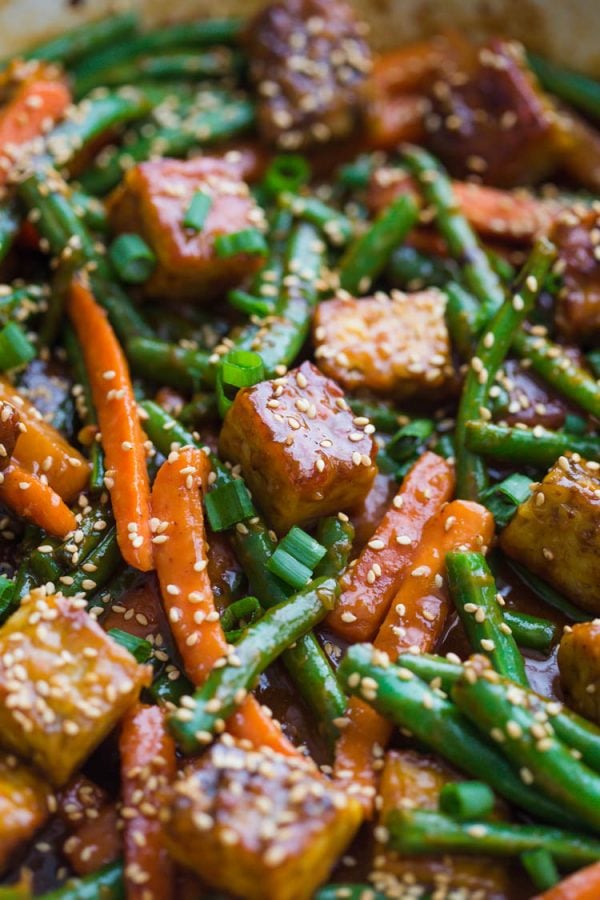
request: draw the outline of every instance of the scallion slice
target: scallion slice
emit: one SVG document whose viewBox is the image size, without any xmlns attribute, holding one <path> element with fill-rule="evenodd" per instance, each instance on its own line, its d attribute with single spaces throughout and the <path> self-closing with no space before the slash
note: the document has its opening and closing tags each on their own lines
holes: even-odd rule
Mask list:
<svg viewBox="0 0 600 900">
<path fill-rule="evenodd" d="M 516 511 L 517 507 L 528 499 L 532 482 L 530 478 L 519 473 L 513 473 L 502 481 L 485 490 L 482 494 L 481 500 L 493 515 L 498 527 L 506 526 Z"/>
<path fill-rule="evenodd" d="M 279 546 L 306 565 L 312 571 L 325 555 L 327 549 L 302 529 L 297 526 L 293 526 L 284 538 L 280 541 Z"/>
<path fill-rule="evenodd" d="M 150 247 L 139 235 L 131 233 L 124 233 L 115 239 L 109 247 L 109 258 L 120 279 L 125 282 L 135 284 L 145 282 L 151 275 L 156 265 L 156 256 Z"/>
<path fill-rule="evenodd" d="M 199 191 L 194 194 L 184 217 L 183 222 L 184 227 L 199 232 L 203 228 L 209 211 L 212 205 L 212 196 Z"/>
<path fill-rule="evenodd" d="M 262 233 L 256 229 L 251 228 L 232 233 L 220 235 L 215 239 L 215 250 L 218 257 L 225 258 L 239 254 L 262 255 L 266 256 L 268 253 L 268 249 L 266 241 Z"/>
<path fill-rule="evenodd" d="M 536 849 L 523 852 L 520 857 L 522 865 L 528 873 L 537 890 L 547 891 L 561 880 L 555 861 L 549 851 L 544 848 L 538 848 Z"/>
<path fill-rule="evenodd" d="M 465 781 L 448 783 L 442 787 L 439 797 L 439 805 L 441 810 L 447 814 L 457 819 L 464 820 L 485 818 L 492 812 L 494 805 L 494 794 L 492 790 L 487 784 L 477 781 Z"/>
<path fill-rule="evenodd" d="M 256 514 L 256 510 L 253 505 L 247 488 L 241 479 L 235 479 L 211 490 L 205 497 L 205 509 L 212 530 L 217 532 L 226 530 L 236 524 Z"/>
<path fill-rule="evenodd" d="M 295 192 L 310 180 L 311 174 L 310 166 L 305 158 L 298 154 L 281 154 L 274 158 L 267 169 L 264 178 L 263 184 L 266 191 L 271 194 L 277 194 L 287 191 Z"/>
<path fill-rule="evenodd" d="M 278 577 L 293 588 L 300 589 L 305 586 L 312 576 L 312 572 L 310 568 L 298 560 L 279 546 L 268 561 L 267 567 L 270 572 Z"/>
</svg>

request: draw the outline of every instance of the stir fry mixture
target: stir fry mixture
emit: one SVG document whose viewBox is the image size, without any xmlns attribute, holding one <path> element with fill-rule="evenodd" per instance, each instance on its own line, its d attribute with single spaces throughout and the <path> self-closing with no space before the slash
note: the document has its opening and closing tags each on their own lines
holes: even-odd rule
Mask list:
<svg viewBox="0 0 600 900">
<path fill-rule="evenodd" d="M 0 66 L 0 838 L 1 900 L 38 897 L 145 900 L 382 900 L 598 900 L 600 889 L 600 448 L 600 131 L 600 85 L 498 37 L 478 45 L 453 32 L 378 55 L 369 48 L 367 29 L 342 0 L 278 0 L 249 21 L 218 18 L 145 30 L 132 13 L 95 21 Z"/>
</svg>

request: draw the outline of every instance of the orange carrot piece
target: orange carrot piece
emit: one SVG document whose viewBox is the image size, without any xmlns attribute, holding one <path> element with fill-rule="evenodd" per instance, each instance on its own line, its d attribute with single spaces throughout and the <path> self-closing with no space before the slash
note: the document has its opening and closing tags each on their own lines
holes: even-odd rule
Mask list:
<svg viewBox="0 0 600 900">
<path fill-rule="evenodd" d="M 557 200 L 534 197 L 524 189 L 509 191 L 473 183 L 452 181 L 453 189 L 460 210 L 475 230 L 484 237 L 519 243 L 531 243 L 540 232 L 545 232 L 554 220 L 565 208 L 565 204 Z M 400 195 L 408 194 L 418 202 L 419 195 L 412 177 L 402 170 L 380 169 L 374 173 L 369 186 L 367 204 L 374 215 L 381 211 Z M 421 247 L 424 251 L 439 252 L 434 246 Z"/>
<path fill-rule="evenodd" d="M 54 490 L 35 475 L 12 462 L 0 475 L 0 501 L 4 503 L 17 514 L 40 527 L 52 535 L 63 538 L 77 527 L 75 516 Z"/>
<path fill-rule="evenodd" d="M 596 862 L 568 876 L 558 884 L 541 894 L 537 895 L 531 900 L 597 900 L 600 896 L 600 862 Z"/>
<path fill-rule="evenodd" d="M 341 579 L 339 603 L 327 618 L 327 624 L 338 634 L 352 642 L 371 640 L 385 616 L 394 594 L 411 566 L 426 524 L 450 497 L 454 487 L 454 469 L 447 461 L 433 453 L 425 452 L 407 474 L 387 513 L 356 561 Z"/>
<path fill-rule="evenodd" d="M 39 63 L 16 61 L 8 70 L 2 81 L 2 85 L 9 89 L 14 85 L 12 95 L 0 113 L 0 187 L 6 183 L 11 166 L 23 146 L 44 133 L 49 125 L 61 118 L 71 101 L 69 90 L 57 67 Z"/>
<path fill-rule="evenodd" d="M 225 655 L 227 644 L 215 606 L 208 570 L 206 538 L 201 499 L 201 488 L 207 484 L 211 468 L 207 455 L 197 448 L 185 447 L 171 455 L 158 472 L 152 489 L 152 510 L 158 533 L 154 540 L 154 557 L 164 605 L 187 675 L 196 686 L 205 681 L 216 662 Z M 254 746 L 266 746 L 283 753 L 295 755 L 298 751 L 284 736 L 277 723 L 266 714 L 253 696 L 249 695 L 226 725 L 236 737 L 248 739 Z"/>
<path fill-rule="evenodd" d="M 107 468 L 107 486 L 109 490 L 116 522 L 118 543 L 124 559 L 132 567 L 145 571 L 153 568 L 150 522 L 150 490 L 144 443 L 145 437 L 139 422 L 137 407 L 127 363 L 122 350 L 104 311 L 96 302 L 87 284 L 77 277 L 72 283 L 67 303 L 67 309 L 82 347 L 101 433 Z"/>
<path fill-rule="evenodd" d="M 71 503 L 87 485 L 89 478 L 89 464 L 76 448 L 72 447 L 57 430 L 43 419 L 39 411 L 4 378 L 0 378 L 0 403 L 8 402 L 18 411 L 23 428 L 17 440 L 13 455 L 16 463 L 33 474 L 45 476 L 50 487 L 60 495 L 66 503 Z"/>
<path fill-rule="evenodd" d="M 376 648 L 386 652 L 394 662 L 402 651 L 429 652 L 433 650 L 440 636 L 450 606 L 445 575 L 445 558 L 447 553 L 459 548 L 481 550 L 491 542 L 494 529 L 493 516 L 483 506 L 468 501 L 456 500 L 446 506 L 425 528 L 410 574 L 406 573 L 403 581 L 392 601 L 388 614 L 374 642 Z M 348 720 L 336 744 L 335 774 L 338 779 L 348 781 L 359 796 L 367 815 L 372 813 L 375 792 L 377 761 L 382 755 L 393 729 L 391 724 L 360 699 L 352 697 L 345 715 Z"/>
<path fill-rule="evenodd" d="M 161 801 L 161 792 L 174 780 L 176 773 L 175 743 L 165 728 L 164 711 L 158 707 L 139 704 L 130 709 L 123 719 L 119 742 L 123 807 L 130 812 L 124 819 L 123 839 L 125 864 L 124 877 L 127 900 L 170 900 L 174 895 L 174 866 L 162 841 L 162 828 L 158 813 Z"/>
</svg>

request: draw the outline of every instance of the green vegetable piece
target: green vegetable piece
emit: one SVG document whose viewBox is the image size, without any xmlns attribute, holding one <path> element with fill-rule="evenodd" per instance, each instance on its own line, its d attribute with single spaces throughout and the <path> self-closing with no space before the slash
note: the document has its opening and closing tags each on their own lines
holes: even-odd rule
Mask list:
<svg viewBox="0 0 600 900">
<path fill-rule="evenodd" d="M 197 232 L 201 231 L 205 223 L 208 214 L 212 205 L 212 196 L 198 191 L 194 195 L 184 216 L 183 223 L 185 227 Z"/>
<path fill-rule="evenodd" d="M 445 784 L 440 791 L 439 802 L 440 810 L 456 819 L 463 820 L 469 820 L 487 817 L 493 811 L 495 799 L 493 792 L 487 784 L 479 781 L 466 781 Z"/>
<path fill-rule="evenodd" d="M 131 233 L 124 233 L 115 239 L 109 247 L 109 257 L 119 277 L 127 283 L 138 284 L 145 282 L 153 272 L 157 261 L 154 252 L 139 235 Z"/>
</svg>

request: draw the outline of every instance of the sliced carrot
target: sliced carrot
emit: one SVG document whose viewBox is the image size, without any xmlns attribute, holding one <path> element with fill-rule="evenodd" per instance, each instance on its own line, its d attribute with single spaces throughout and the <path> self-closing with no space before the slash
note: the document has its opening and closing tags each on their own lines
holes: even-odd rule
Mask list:
<svg viewBox="0 0 600 900">
<path fill-rule="evenodd" d="M 63 538 L 78 526 L 73 512 L 67 507 L 58 494 L 38 477 L 15 463 L 11 463 L 0 475 L 0 501 L 4 503 L 14 512 L 43 529 L 52 535 Z"/>
<path fill-rule="evenodd" d="M 409 471 L 384 518 L 356 561 L 341 579 L 339 603 L 327 618 L 327 623 L 335 632 L 351 642 L 370 640 L 376 633 L 386 614 L 393 596 L 412 564 L 426 524 L 450 497 L 454 487 L 454 474 L 452 465 L 435 453 L 425 452 Z"/>
<path fill-rule="evenodd" d="M 145 437 L 139 422 L 137 407 L 127 363 L 124 354 L 104 311 L 96 302 L 87 284 L 78 277 L 72 283 L 67 303 L 67 309 L 82 347 L 101 433 L 107 468 L 107 486 L 109 490 L 116 522 L 118 543 L 123 557 L 128 564 L 144 572 L 153 568 L 150 523 L 150 490 L 144 443 Z"/>
<path fill-rule="evenodd" d="M 0 180 L 0 187 L 6 183 L 10 169 L 23 146 L 44 133 L 52 123 L 61 118 L 71 101 L 69 90 L 57 67 L 39 63 L 16 61 L 8 70 L 3 79 L 3 87 L 7 90 L 13 89 L 10 99 L 0 111 Z"/>
<path fill-rule="evenodd" d="M 523 189 L 510 191 L 472 183 L 453 181 L 453 187 L 458 206 L 474 229 L 483 236 L 518 243 L 532 242 L 541 232 L 545 232 L 553 221 L 565 209 L 565 204 L 557 200 L 536 198 Z M 367 202 L 371 211 L 376 214 L 399 196 L 408 194 L 418 201 L 419 197 L 412 177 L 400 169 L 379 169 L 374 174 L 369 186 Z M 439 252 L 433 247 L 420 247 L 426 251 Z"/>
<path fill-rule="evenodd" d="M 196 686 L 205 681 L 216 662 L 225 655 L 227 644 L 215 605 L 208 569 L 206 537 L 201 499 L 202 488 L 207 485 L 211 468 L 207 456 L 197 448 L 185 447 L 171 455 L 158 472 L 152 489 L 152 510 L 157 533 L 154 539 L 154 557 L 164 605 L 187 675 Z M 298 751 L 284 736 L 277 723 L 264 712 L 251 694 L 228 721 L 227 727 L 236 737 L 248 739 L 254 746 L 268 746 L 280 752 L 295 755 Z"/>
<path fill-rule="evenodd" d="M 429 652 L 433 650 L 439 638 L 449 610 L 449 601 L 445 573 L 445 558 L 447 553 L 459 548 L 480 550 L 491 542 L 494 529 L 493 517 L 483 506 L 468 501 L 456 500 L 449 504 L 427 524 L 409 574 L 406 570 L 404 579 L 393 599 L 387 616 L 374 642 L 376 649 L 385 651 L 394 662 L 402 651 Z M 393 730 L 391 724 L 360 699 L 352 697 L 345 715 L 348 720 L 336 744 L 335 777 L 350 783 L 349 790 L 356 791 L 368 816 L 372 813 L 376 784 L 377 760 L 381 758 Z"/>
<path fill-rule="evenodd" d="M 176 758 L 174 741 L 166 730 L 164 712 L 159 707 L 139 704 L 130 709 L 123 719 L 119 742 L 123 807 L 128 812 L 124 819 L 123 837 L 125 864 L 124 871 L 125 889 L 128 900 L 170 900 L 174 895 L 174 866 L 163 844 L 161 823 L 158 814 L 161 802 L 161 794 L 176 776 Z"/>
<path fill-rule="evenodd" d="M 597 900 L 600 895 L 600 862 L 596 862 L 570 875 L 558 884 L 543 893 L 535 896 L 532 900 Z"/>
<path fill-rule="evenodd" d="M 79 451 L 70 445 L 56 429 L 44 420 L 39 411 L 4 378 L 0 378 L 0 403 L 6 401 L 17 409 L 23 427 L 17 440 L 13 455 L 16 462 L 23 468 L 36 475 L 44 475 L 48 483 L 67 503 L 71 503 L 87 485 L 89 477 L 89 464 Z"/>
</svg>

